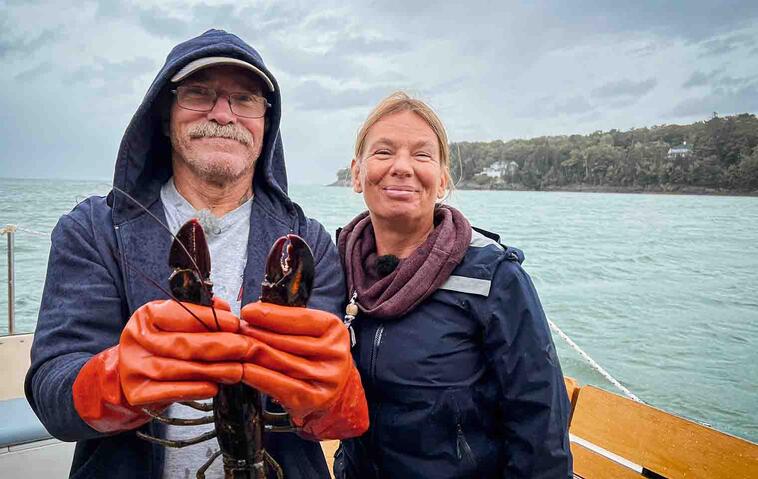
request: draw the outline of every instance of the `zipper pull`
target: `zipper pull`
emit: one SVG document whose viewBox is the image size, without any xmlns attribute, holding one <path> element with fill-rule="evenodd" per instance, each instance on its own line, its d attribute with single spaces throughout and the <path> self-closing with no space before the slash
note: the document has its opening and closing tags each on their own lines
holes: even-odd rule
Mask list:
<svg viewBox="0 0 758 479">
<path fill-rule="evenodd" d="M 459 461 L 462 460 L 463 456 L 463 447 L 462 442 L 463 436 L 462 429 L 460 425 L 461 424 L 457 424 L 456 445 L 457 458 Z"/>
<path fill-rule="evenodd" d="M 348 329 L 350 334 L 351 348 L 356 345 L 356 338 L 354 330 L 352 326 L 352 322 L 358 314 L 359 310 L 357 303 L 357 291 L 354 291 L 350 300 L 345 309 L 345 314 L 343 322 Z"/>
</svg>

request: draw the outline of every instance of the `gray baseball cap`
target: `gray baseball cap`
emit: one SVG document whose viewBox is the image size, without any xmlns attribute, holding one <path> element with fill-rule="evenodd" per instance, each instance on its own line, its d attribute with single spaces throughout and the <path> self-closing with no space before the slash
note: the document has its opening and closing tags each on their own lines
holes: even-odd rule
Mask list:
<svg viewBox="0 0 758 479">
<path fill-rule="evenodd" d="M 275 91 L 273 83 L 267 75 L 261 70 L 255 66 L 245 61 L 229 57 L 203 57 L 195 60 L 187 64 L 181 69 L 171 78 L 171 82 L 175 83 L 181 81 L 197 71 L 211 66 L 226 65 L 232 65 L 248 69 L 257 74 L 264 82 L 268 87 L 271 92 Z"/>
</svg>

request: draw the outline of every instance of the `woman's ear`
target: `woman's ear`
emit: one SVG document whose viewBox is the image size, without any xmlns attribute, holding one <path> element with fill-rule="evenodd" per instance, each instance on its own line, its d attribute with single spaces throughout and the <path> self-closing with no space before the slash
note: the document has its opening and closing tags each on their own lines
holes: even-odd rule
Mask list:
<svg viewBox="0 0 758 479">
<path fill-rule="evenodd" d="M 447 188 L 447 178 L 445 174 L 441 174 L 440 184 L 438 185 L 437 192 L 437 198 L 442 200 L 445 196 Z"/>
<path fill-rule="evenodd" d="M 351 162 L 351 173 L 353 190 L 357 193 L 362 193 L 363 189 L 360 179 L 360 172 L 359 163 L 354 157 Z"/>
</svg>

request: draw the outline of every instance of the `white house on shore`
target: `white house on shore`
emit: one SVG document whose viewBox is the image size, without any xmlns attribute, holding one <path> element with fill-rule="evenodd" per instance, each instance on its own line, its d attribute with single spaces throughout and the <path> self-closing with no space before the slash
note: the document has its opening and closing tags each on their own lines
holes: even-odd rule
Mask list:
<svg viewBox="0 0 758 479">
<path fill-rule="evenodd" d="M 507 162 L 499 161 L 492 164 L 483 170 L 480 174 L 493 178 L 512 178 L 519 168 L 518 164 L 514 161 Z"/>
<path fill-rule="evenodd" d="M 689 156 L 691 151 L 687 144 L 686 140 L 680 145 L 669 148 L 667 155 L 668 159 L 681 158 L 685 158 Z"/>
</svg>

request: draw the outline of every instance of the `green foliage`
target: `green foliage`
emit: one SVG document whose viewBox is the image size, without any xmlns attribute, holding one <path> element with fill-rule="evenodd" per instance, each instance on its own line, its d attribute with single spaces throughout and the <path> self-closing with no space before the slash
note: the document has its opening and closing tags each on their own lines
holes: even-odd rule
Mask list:
<svg viewBox="0 0 758 479">
<path fill-rule="evenodd" d="M 524 140 L 452 143 L 451 148 L 451 170 L 454 180 L 461 181 L 461 186 L 501 188 L 505 187 L 543 189 L 579 186 L 602 187 L 623 187 L 669 191 L 691 186 L 732 191 L 753 191 L 758 189 L 758 120 L 752 113 L 726 117 L 714 116 L 708 120 L 688 125 L 664 125 L 625 131 L 613 130 L 585 135 L 542 137 Z M 669 154 L 669 149 L 686 143 L 688 153 L 677 155 Z M 484 174 L 485 169 L 499 167 L 501 175 Z M 517 165 L 515 172 L 506 168 L 512 161 Z"/>
<path fill-rule="evenodd" d="M 350 168 L 342 168 L 337 171 L 337 179 L 335 184 L 346 185 L 350 185 L 351 176 L 351 172 Z"/>
</svg>

